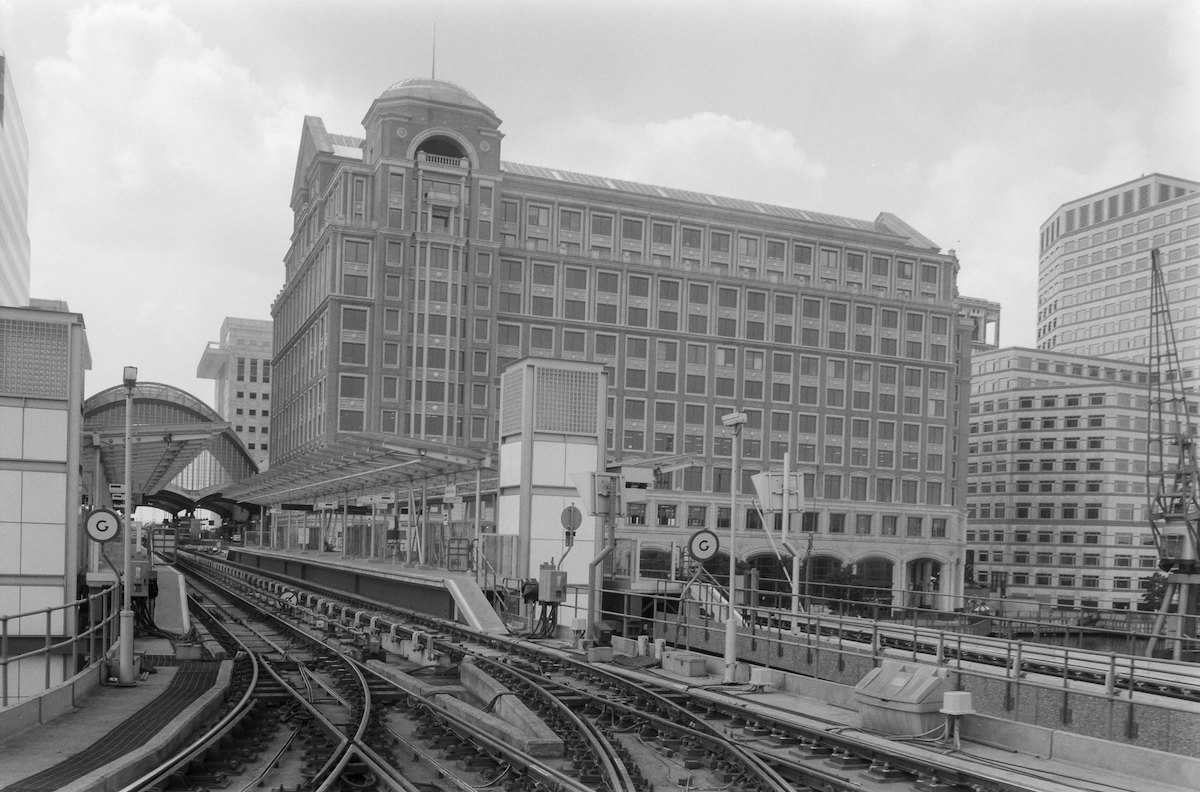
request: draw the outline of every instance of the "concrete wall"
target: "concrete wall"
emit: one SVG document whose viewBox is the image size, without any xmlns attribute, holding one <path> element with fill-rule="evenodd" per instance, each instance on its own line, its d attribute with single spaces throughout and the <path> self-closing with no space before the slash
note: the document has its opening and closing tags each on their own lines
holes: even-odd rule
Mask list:
<svg viewBox="0 0 1200 792">
<path fill-rule="evenodd" d="M 969 672 L 949 666 L 951 689 L 971 691 L 975 711 L 996 721 L 1018 724 L 1020 730 L 1042 729 L 1082 739 L 1087 738 L 1187 756 L 1200 756 L 1200 711 L 1180 709 L 1154 702 L 1154 697 L 1140 694 L 1131 702 L 1127 695 L 1110 698 L 1074 689 L 1038 685 L 1024 679 L 1017 680 Z M 834 642 L 813 640 L 807 636 L 766 630 L 751 636 L 740 632 L 739 655 L 746 662 L 852 688 L 878 663 L 872 656 L 851 648 L 840 650 Z M 653 637 L 665 639 L 668 645 L 722 657 L 724 650 L 724 622 L 696 620 L 689 622 L 659 621 Z M 1065 750 L 1066 739 L 1060 738 L 1059 750 Z M 1033 730 L 1026 739 L 1037 739 Z"/>
<path fill-rule="evenodd" d="M 0 742 L 26 729 L 44 724 L 76 707 L 83 699 L 103 681 L 103 676 L 107 663 L 102 661 L 93 664 L 70 679 L 33 698 L 0 710 Z"/>
</svg>

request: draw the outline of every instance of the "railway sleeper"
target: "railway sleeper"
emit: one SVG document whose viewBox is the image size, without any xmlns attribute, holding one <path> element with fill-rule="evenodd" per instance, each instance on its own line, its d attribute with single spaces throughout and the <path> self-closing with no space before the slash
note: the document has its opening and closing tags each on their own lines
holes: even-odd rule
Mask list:
<svg viewBox="0 0 1200 792">
<path fill-rule="evenodd" d="M 845 750 L 834 749 L 832 754 L 825 760 L 843 769 L 868 767 L 870 762 L 862 757 Z"/>
<path fill-rule="evenodd" d="M 462 765 L 466 768 L 477 772 L 481 772 L 489 768 L 494 768 L 498 766 L 497 762 L 491 755 L 476 749 L 472 754 L 466 755 L 459 758 Z"/>
<path fill-rule="evenodd" d="M 803 758 L 825 757 L 832 754 L 832 748 L 821 744 L 816 741 L 802 738 L 799 745 L 794 747 L 793 751 Z"/>
<path fill-rule="evenodd" d="M 917 781 L 913 784 L 913 788 L 919 792 L 948 792 L 961 789 L 959 785 L 951 781 L 942 780 L 935 774 L 921 774 Z"/>
<path fill-rule="evenodd" d="M 863 774 L 873 779 L 883 781 L 899 781 L 911 778 L 911 774 L 900 768 L 893 766 L 889 762 L 876 759 L 868 767 Z"/>
<path fill-rule="evenodd" d="M 229 776 L 225 773 L 211 771 L 204 763 L 194 762 L 186 769 L 185 774 L 188 782 L 194 786 L 210 788 L 223 788 L 229 785 Z"/>
<path fill-rule="evenodd" d="M 205 755 L 201 761 L 202 765 L 214 771 L 232 774 L 239 774 L 248 765 L 241 758 L 233 757 L 227 757 L 216 751 L 210 750 Z"/>
</svg>

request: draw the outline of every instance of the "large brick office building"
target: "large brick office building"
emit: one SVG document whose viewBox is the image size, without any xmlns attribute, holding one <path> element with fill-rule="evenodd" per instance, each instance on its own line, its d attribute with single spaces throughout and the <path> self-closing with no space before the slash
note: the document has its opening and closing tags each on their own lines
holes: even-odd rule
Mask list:
<svg viewBox="0 0 1200 792">
<path fill-rule="evenodd" d="M 659 474 L 644 508 L 632 509 L 619 535 L 641 541 L 636 559 L 648 570 L 699 527 L 728 528 L 734 439 L 720 417 L 736 408 L 749 416 L 741 438 L 740 526 L 756 527 L 749 476 L 779 466 L 788 450 L 811 495 L 802 528 L 813 531 L 818 570 L 848 563 L 879 586 L 960 592 L 965 500 L 965 434 L 972 324 L 959 318 L 956 259 L 891 213 L 862 220 L 502 161 L 500 118 L 466 90 L 446 82 L 416 79 L 395 84 L 376 98 L 365 116 L 363 137 L 329 133 L 319 118 L 305 118 L 292 195 L 295 220 L 284 285 L 273 307 L 274 329 L 271 466 L 285 471 L 347 436 L 382 442 L 395 436 L 490 451 L 497 444 L 498 377 L 509 363 L 528 356 L 599 362 L 609 371 L 607 450 L 611 462 L 658 459 Z M 751 531 L 739 555 L 773 559 L 762 531 Z M 485 485 L 482 497 L 485 518 L 494 519 Z"/>
</svg>

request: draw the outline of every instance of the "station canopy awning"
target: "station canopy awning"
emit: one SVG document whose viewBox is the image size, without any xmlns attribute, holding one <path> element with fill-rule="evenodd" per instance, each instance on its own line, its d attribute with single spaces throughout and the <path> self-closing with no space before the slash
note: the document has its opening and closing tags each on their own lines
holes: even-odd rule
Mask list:
<svg viewBox="0 0 1200 792">
<path fill-rule="evenodd" d="M 256 473 L 258 468 L 232 426 L 200 399 L 175 387 L 161 383 L 139 382 L 130 391 L 123 385 L 112 386 L 86 399 L 83 409 L 83 449 L 82 462 L 83 482 L 93 504 L 104 503 L 108 494 L 91 491 L 106 484 L 123 488 L 128 447 L 132 489 L 142 504 L 176 513 L 201 506 L 229 514 L 231 504 L 219 500 L 219 491 Z M 132 402 L 130 436 L 126 444 L 126 403 Z"/>
<path fill-rule="evenodd" d="M 222 496 L 246 503 L 272 505 L 368 495 L 412 488 L 431 479 L 442 479 L 444 483 L 462 483 L 473 487 L 477 471 L 493 472 L 491 454 L 480 450 L 374 433 L 357 433 L 297 459 L 272 466 L 269 470 L 225 488 Z"/>
</svg>

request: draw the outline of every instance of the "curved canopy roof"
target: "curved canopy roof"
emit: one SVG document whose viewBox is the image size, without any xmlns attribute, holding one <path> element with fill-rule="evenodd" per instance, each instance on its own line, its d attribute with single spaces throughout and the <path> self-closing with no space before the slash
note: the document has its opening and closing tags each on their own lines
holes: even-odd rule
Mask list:
<svg viewBox="0 0 1200 792">
<path fill-rule="evenodd" d="M 135 384 L 132 393 L 132 490 L 143 497 L 141 503 L 176 513 L 199 506 L 227 515 L 233 505 L 220 497 L 223 490 L 257 472 L 257 466 L 232 428 L 211 407 L 185 391 L 166 384 L 148 382 Z M 127 389 L 119 384 L 94 395 L 85 401 L 83 421 L 84 448 L 93 447 L 98 453 L 84 453 L 84 488 L 125 482 L 125 408 Z"/>
<path fill-rule="evenodd" d="M 418 482 L 440 479 L 447 483 L 472 484 L 477 471 L 492 470 L 492 455 L 480 450 L 362 431 L 300 458 L 272 466 L 269 470 L 229 488 L 224 494 L 239 501 L 264 505 L 310 502 L 319 499 L 340 499 L 352 495 L 410 488 Z"/>
</svg>

